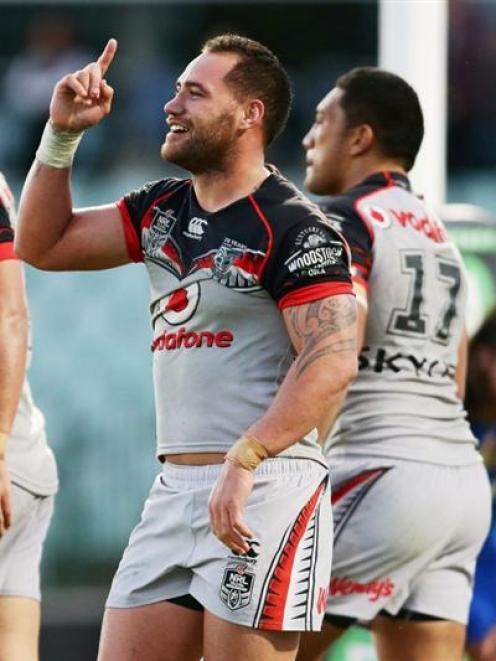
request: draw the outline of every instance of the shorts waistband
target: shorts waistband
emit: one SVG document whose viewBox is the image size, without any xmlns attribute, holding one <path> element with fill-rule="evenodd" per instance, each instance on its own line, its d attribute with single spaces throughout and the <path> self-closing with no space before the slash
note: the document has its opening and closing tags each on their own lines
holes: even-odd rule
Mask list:
<svg viewBox="0 0 496 661">
<path fill-rule="evenodd" d="M 162 475 L 165 482 L 186 485 L 200 486 L 201 483 L 210 484 L 216 480 L 222 468 L 223 464 L 196 465 L 188 465 L 174 464 L 166 461 L 163 466 Z M 327 470 L 325 466 L 317 461 L 311 459 L 301 458 L 288 458 L 282 457 L 276 458 L 268 459 L 258 466 L 255 472 L 255 477 L 260 477 L 272 475 L 278 475 L 299 474 L 307 472 L 314 474 L 320 470 L 324 476 Z"/>
</svg>

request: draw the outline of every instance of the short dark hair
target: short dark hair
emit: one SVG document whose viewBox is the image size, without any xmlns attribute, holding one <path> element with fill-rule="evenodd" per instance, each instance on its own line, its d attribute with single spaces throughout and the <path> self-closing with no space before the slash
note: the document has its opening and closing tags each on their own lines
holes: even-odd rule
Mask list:
<svg viewBox="0 0 496 661">
<path fill-rule="evenodd" d="M 259 98 L 263 102 L 265 109 L 265 113 L 263 125 L 265 144 L 269 144 L 281 133 L 285 126 L 290 112 L 293 94 L 289 77 L 279 60 L 269 48 L 254 40 L 235 34 L 222 34 L 208 40 L 202 48 L 202 52 L 220 53 L 236 53 L 240 58 L 223 80 L 231 87 L 236 97 L 243 100 L 249 97 Z"/>
<path fill-rule="evenodd" d="M 340 102 L 345 113 L 347 124 L 350 128 L 362 124 L 367 124 L 373 129 L 378 146 L 384 155 L 399 160 L 406 169 L 410 170 L 413 166 L 424 135 L 423 114 L 417 94 L 407 82 L 397 75 L 374 67 L 361 67 L 354 69 L 338 78 L 335 85 L 344 92 Z"/>
</svg>

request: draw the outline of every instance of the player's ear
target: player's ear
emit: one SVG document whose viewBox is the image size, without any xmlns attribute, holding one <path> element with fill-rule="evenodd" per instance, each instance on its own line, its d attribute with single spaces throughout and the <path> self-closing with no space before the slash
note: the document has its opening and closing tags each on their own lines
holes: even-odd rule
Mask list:
<svg viewBox="0 0 496 661">
<path fill-rule="evenodd" d="M 262 101 L 258 99 L 253 99 L 246 103 L 243 110 L 243 114 L 240 125 L 240 129 L 249 129 L 262 124 L 265 111 L 264 105 Z"/>
<path fill-rule="evenodd" d="M 367 124 L 361 124 L 353 128 L 351 132 L 350 154 L 354 156 L 359 156 L 367 152 L 373 147 L 374 141 L 374 132 L 371 126 Z"/>
</svg>

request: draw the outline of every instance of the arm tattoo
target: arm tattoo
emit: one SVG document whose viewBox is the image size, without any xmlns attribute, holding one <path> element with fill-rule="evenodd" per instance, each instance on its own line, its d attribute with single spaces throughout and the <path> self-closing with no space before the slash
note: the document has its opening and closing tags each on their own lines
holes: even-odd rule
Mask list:
<svg viewBox="0 0 496 661">
<path fill-rule="evenodd" d="M 356 350 L 356 340 L 355 336 L 347 338 L 342 337 L 333 339 L 333 335 L 353 326 L 356 320 L 356 309 L 350 296 L 336 296 L 313 302 L 305 306 L 293 308 L 290 312 L 290 321 L 293 331 L 302 340 L 302 347 L 297 359 L 297 377 L 301 376 L 310 365 L 323 356 L 339 352 Z"/>
</svg>

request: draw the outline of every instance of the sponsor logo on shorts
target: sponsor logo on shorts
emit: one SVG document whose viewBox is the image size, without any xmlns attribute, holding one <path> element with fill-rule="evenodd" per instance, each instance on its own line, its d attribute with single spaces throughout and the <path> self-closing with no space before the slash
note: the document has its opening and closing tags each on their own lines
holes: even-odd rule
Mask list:
<svg viewBox="0 0 496 661">
<path fill-rule="evenodd" d="M 320 587 L 316 599 L 316 609 L 318 614 L 320 615 L 324 613 L 326 609 L 328 594 L 329 596 L 329 589 Z"/>
<path fill-rule="evenodd" d="M 255 574 L 249 570 L 249 564 L 238 561 L 228 564 L 224 572 L 220 593 L 220 598 L 230 610 L 237 610 L 246 607 L 251 601 L 254 583 Z"/>
<path fill-rule="evenodd" d="M 353 580 L 348 577 L 335 577 L 331 579 L 329 592 L 331 596 L 344 596 L 352 594 L 367 594 L 369 602 L 374 602 L 383 597 L 388 597 L 393 594 L 395 587 L 394 582 L 388 577 L 365 583 L 361 583 L 357 581 Z"/>
</svg>

